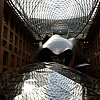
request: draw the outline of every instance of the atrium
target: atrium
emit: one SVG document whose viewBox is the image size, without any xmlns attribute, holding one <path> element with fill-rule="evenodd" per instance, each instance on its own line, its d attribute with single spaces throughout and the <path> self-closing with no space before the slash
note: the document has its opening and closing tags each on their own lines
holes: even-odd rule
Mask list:
<svg viewBox="0 0 100 100">
<path fill-rule="evenodd" d="M 0 0 L 0 100 L 100 100 L 100 0 Z M 60 54 L 56 54 L 59 50 Z M 60 63 L 56 62 L 60 59 Z M 63 60 L 62 56 L 65 57 Z M 64 46 L 64 51 L 63 49 Z"/>
</svg>

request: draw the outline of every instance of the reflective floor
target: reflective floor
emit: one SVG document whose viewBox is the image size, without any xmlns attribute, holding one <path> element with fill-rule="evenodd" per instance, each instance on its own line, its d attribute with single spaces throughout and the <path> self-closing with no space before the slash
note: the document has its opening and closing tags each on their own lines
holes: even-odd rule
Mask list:
<svg viewBox="0 0 100 100">
<path fill-rule="evenodd" d="M 3 77 L 1 82 L 2 87 L 1 89 L 3 92 L 5 96 L 5 100 L 100 100 L 100 88 L 99 86 L 100 84 L 98 80 L 94 80 L 94 79 L 75 70 L 71 69 L 70 68 L 60 64 L 54 63 L 40 63 L 38 64 L 25 66 L 20 72 L 17 72 L 7 76 L 7 74 L 6 73 L 5 81 L 3 81 Z"/>
</svg>

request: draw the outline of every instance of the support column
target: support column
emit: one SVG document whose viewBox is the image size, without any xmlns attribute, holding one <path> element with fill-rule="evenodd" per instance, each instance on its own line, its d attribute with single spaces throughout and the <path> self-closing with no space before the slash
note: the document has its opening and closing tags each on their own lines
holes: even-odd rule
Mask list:
<svg viewBox="0 0 100 100">
<path fill-rule="evenodd" d="M 1 40 L 1 36 L 2 28 L 2 22 L 3 14 L 4 4 L 4 0 L 0 0 L 0 40 Z M 1 44 L 1 43 L 0 41 L 0 46 Z"/>
<path fill-rule="evenodd" d="M 2 71 L 2 60 L 3 52 L 1 46 L 1 40 L 2 28 L 2 22 L 3 16 L 4 4 L 4 0 L 0 0 L 0 74 Z M 1 96 L 0 94 L 0 98 L 1 100 Z M 2 100 L 3 100 L 3 99 L 2 98 Z"/>
</svg>

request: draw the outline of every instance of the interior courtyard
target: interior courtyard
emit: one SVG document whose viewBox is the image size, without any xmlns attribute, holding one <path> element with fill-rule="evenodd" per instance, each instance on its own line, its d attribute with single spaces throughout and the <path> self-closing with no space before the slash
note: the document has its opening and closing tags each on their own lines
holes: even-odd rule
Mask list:
<svg viewBox="0 0 100 100">
<path fill-rule="evenodd" d="M 100 0 L 0 0 L 0 100 L 100 100 Z M 74 53 L 70 61 L 68 59 L 68 64 L 58 63 L 54 59 L 58 59 L 58 55 L 57 58 L 53 55 L 52 61 L 47 61 L 47 56 L 49 56 L 46 51 L 42 54 L 39 57 L 42 60 L 38 60 L 38 51 L 42 49 L 45 43 L 49 41 L 51 37 L 57 35 L 61 36 L 65 41 L 69 41 L 73 38 L 78 41 L 79 45 L 75 42 L 71 42 L 76 49 L 73 49 L 70 53 Z M 81 59 L 83 55 L 87 62 L 81 64 Z M 82 51 L 82 55 L 81 57 L 80 50 L 79 44 L 81 47 Z M 59 48 L 61 45 L 65 45 L 63 43 L 60 45 L 57 41 Z M 67 59 L 69 54 L 64 55 Z M 76 63 L 76 58 L 78 60 Z"/>
</svg>

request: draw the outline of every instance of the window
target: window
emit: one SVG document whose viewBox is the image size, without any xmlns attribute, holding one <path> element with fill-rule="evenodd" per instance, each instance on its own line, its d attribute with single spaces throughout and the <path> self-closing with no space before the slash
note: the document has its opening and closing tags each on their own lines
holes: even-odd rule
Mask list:
<svg viewBox="0 0 100 100">
<path fill-rule="evenodd" d="M 9 19 L 7 14 L 4 14 L 4 24 L 7 25 L 8 25 L 8 19 Z"/>
<path fill-rule="evenodd" d="M 14 33 L 10 32 L 10 42 L 14 43 L 13 42 L 13 34 Z"/>
<path fill-rule="evenodd" d="M 10 26 L 13 30 L 14 28 L 14 20 L 11 20 L 10 22 Z"/>
<path fill-rule="evenodd" d="M 12 44 L 9 44 L 9 50 L 13 51 L 13 47 Z"/>
<path fill-rule="evenodd" d="M 19 37 L 15 36 L 15 45 L 18 46 L 18 38 Z"/>
<path fill-rule="evenodd" d="M 12 53 L 11 55 L 11 66 L 14 66 L 15 61 L 15 57 Z"/>
<path fill-rule="evenodd" d="M 3 65 L 7 65 L 8 63 L 8 52 L 4 51 L 3 54 Z"/>
<path fill-rule="evenodd" d="M 19 43 L 19 48 L 22 49 L 22 40 L 20 40 Z"/>
<path fill-rule="evenodd" d="M 6 40 L 7 39 L 7 35 L 8 29 L 4 26 L 3 36 Z"/>
<path fill-rule="evenodd" d="M 16 54 L 18 51 L 18 50 L 15 46 L 14 50 Z"/>
<path fill-rule="evenodd" d="M 18 34 L 20 30 L 20 25 L 19 27 L 18 22 L 16 22 L 15 25 L 15 30 L 16 34 Z"/>
<path fill-rule="evenodd" d="M 3 47 L 7 47 L 7 42 L 8 41 L 4 40 L 1 42 L 3 43 Z"/>
</svg>

